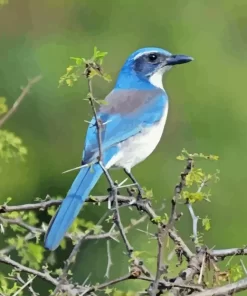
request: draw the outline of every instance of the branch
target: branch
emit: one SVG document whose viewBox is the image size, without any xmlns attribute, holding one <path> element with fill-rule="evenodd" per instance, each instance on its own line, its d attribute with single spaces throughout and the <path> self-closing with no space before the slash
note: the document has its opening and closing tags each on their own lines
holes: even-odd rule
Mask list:
<svg viewBox="0 0 247 296">
<path fill-rule="evenodd" d="M 0 128 L 4 125 L 7 120 L 16 112 L 19 106 L 23 100 L 29 92 L 33 85 L 40 81 L 42 77 L 43 76 L 37 76 L 33 78 L 28 82 L 28 83 L 23 89 L 20 95 L 17 99 L 13 105 L 9 110 L 0 120 Z"/>
<path fill-rule="evenodd" d="M 137 258 L 133 254 L 134 249 L 133 248 L 130 244 L 128 240 L 124 229 L 121 220 L 119 209 L 117 194 L 117 187 L 112 180 L 110 175 L 107 170 L 104 166 L 102 162 L 99 162 L 100 165 L 106 177 L 111 188 L 111 191 L 113 199 L 115 203 L 114 218 L 115 225 L 116 225 L 122 238 L 126 248 L 128 256 L 132 259 L 132 261 L 133 273 L 137 273 L 142 272 L 149 277 L 151 273 L 149 271 L 145 266 L 142 261 Z M 137 267 L 138 271 L 136 269 Z M 138 204 L 137 207 L 138 209 Z"/>
<path fill-rule="evenodd" d="M 195 242 L 196 247 L 198 244 L 198 234 L 197 227 L 199 218 L 200 217 L 196 216 L 191 203 L 187 200 L 186 203 L 187 206 L 191 216 L 192 220 L 193 237 L 193 242 Z"/>
<path fill-rule="evenodd" d="M 205 291 L 198 293 L 192 295 L 194 296 L 216 296 L 231 295 L 235 294 L 235 293 L 243 291 L 247 289 L 247 278 L 243 279 L 231 284 L 228 284 L 224 286 L 211 289 L 209 289 Z"/>
<path fill-rule="evenodd" d="M 153 209 L 149 200 L 145 199 L 136 200 L 134 197 L 119 195 L 117 197 L 118 203 L 125 204 L 129 206 L 136 207 L 140 211 L 144 211 L 148 216 L 153 224 L 158 224 L 154 221 L 158 216 Z M 12 206 L 4 205 L 0 206 L 0 213 L 8 213 L 16 211 L 40 210 L 44 210 L 54 205 L 61 205 L 62 200 L 45 200 L 37 203 Z M 170 237 L 174 242 L 177 245 L 183 249 L 183 254 L 188 261 L 193 254 L 186 244 L 184 242 L 180 236 L 173 230 L 170 228 L 168 232 Z M 96 202 L 94 203 L 103 202 L 108 202 L 110 196 L 97 196 L 93 197 L 88 197 L 87 202 Z M 106 234 L 98 234 L 99 238 L 104 237 L 105 239 Z M 87 236 L 88 239 L 93 239 L 91 236 Z"/>
<path fill-rule="evenodd" d="M 110 175 L 107 170 L 104 166 L 102 162 L 100 160 L 99 164 L 101 167 L 106 177 L 111 188 L 111 191 L 113 199 L 115 203 L 115 214 L 114 221 L 117 227 L 118 228 L 124 242 L 129 256 L 131 257 L 132 251 L 133 253 L 133 248 L 130 244 L 127 238 L 123 228 L 120 216 L 119 209 L 118 201 L 117 196 L 117 188 L 114 183 Z"/>
<path fill-rule="evenodd" d="M 108 261 L 106 270 L 105 275 L 106 278 L 109 278 L 110 269 L 113 264 L 111 256 L 110 244 L 110 240 L 107 240 L 107 255 Z"/>
<path fill-rule="evenodd" d="M 178 277 L 175 278 L 173 283 L 175 287 L 170 290 L 171 295 L 175 296 L 179 296 L 188 295 L 182 293 L 180 288 L 178 288 L 178 286 L 182 286 L 189 283 L 193 282 L 193 280 L 195 276 L 200 274 L 201 267 L 203 262 L 206 251 L 205 249 L 201 249 L 198 253 L 198 254 L 191 257 L 186 268 L 179 273 Z"/>
<path fill-rule="evenodd" d="M 247 248 L 243 247 L 245 248 L 234 248 L 218 250 L 213 250 L 209 251 L 210 256 L 215 257 L 219 257 L 223 259 L 228 256 L 232 256 L 247 255 Z"/>
<path fill-rule="evenodd" d="M 47 273 L 43 273 L 34 269 L 27 267 L 13 260 L 6 256 L 0 256 L 0 262 L 4 263 L 5 264 L 10 265 L 16 268 L 21 271 L 27 272 L 27 273 L 35 275 L 56 286 L 58 283 L 58 281 L 52 277 Z"/>
<path fill-rule="evenodd" d="M 186 201 L 186 204 L 190 213 L 192 219 L 192 223 L 193 239 L 194 244 L 195 242 L 196 247 L 198 247 L 198 233 L 197 229 L 199 217 L 195 215 L 195 213 L 192 205 L 189 200 L 188 198 Z M 197 191 L 197 193 L 201 192 L 204 186 L 207 184 L 208 180 L 206 177 L 202 182 Z"/>
<path fill-rule="evenodd" d="M 9 212 L 18 211 L 38 210 L 44 210 L 54 205 L 59 205 L 63 202 L 60 200 L 55 199 L 49 200 L 45 199 L 45 200 L 40 202 L 29 204 L 19 205 L 15 206 L 1 205 L 0 208 L 0 214 Z M 86 200 L 86 202 L 98 203 L 103 202 L 107 202 L 109 198 L 109 196 L 104 195 L 106 196 L 95 196 L 93 197 L 89 196 Z M 134 198 L 118 195 L 118 199 L 120 203 L 129 203 L 135 201 Z"/>
<path fill-rule="evenodd" d="M 188 158 L 186 167 L 185 167 L 184 171 L 180 175 L 180 181 L 175 187 L 174 191 L 174 195 L 171 201 L 172 205 L 171 210 L 171 214 L 168 222 L 166 226 L 162 223 L 161 222 L 158 226 L 158 232 L 157 236 L 158 248 L 157 263 L 155 280 L 153 284 L 151 289 L 150 294 L 151 295 L 155 296 L 158 288 L 160 276 L 164 273 L 166 269 L 163 263 L 164 259 L 163 260 L 164 254 L 164 242 L 166 237 L 169 232 L 170 229 L 172 229 L 174 221 L 176 220 L 176 215 L 177 217 L 176 210 L 177 200 L 180 196 L 181 193 L 183 189 L 186 185 L 186 178 L 191 171 L 193 167 L 193 160 L 190 158 Z"/>
<path fill-rule="evenodd" d="M 108 287 L 109 286 L 125 281 L 130 279 L 134 279 L 134 277 L 129 274 L 127 274 L 123 276 L 110 281 L 106 282 L 105 283 L 90 287 L 85 290 L 81 295 L 89 295 L 93 292 L 99 290 L 101 290 Z"/>
<path fill-rule="evenodd" d="M 102 124 L 101 120 L 97 117 L 97 114 L 96 109 L 94 103 L 95 99 L 93 95 L 92 82 L 91 77 L 90 79 L 91 69 L 92 65 L 88 64 L 86 64 L 85 74 L 88 82 L 89 95 L 88 99 L 90 103 L 93 113 L 95 120 L 97 132 L 97 138 L 98 142 L 99 154 L 98 161 L 102 161 L 103 155 L 102 145 L 102 141 L 101 134 Z"/>
</svg>

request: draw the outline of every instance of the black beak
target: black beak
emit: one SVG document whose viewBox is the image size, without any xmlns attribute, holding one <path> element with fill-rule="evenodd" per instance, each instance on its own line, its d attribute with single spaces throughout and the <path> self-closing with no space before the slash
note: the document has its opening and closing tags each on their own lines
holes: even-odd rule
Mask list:
<svg viewBox="0 0 247 296">
<path fill-rule="evenodd" d="M 172 65 L 174 65 L 187 63 L 193 60 L 193 58 L 185 55 L 172 55 L 166 59 L 166 65 L 174 66 Z"/>
</svg>

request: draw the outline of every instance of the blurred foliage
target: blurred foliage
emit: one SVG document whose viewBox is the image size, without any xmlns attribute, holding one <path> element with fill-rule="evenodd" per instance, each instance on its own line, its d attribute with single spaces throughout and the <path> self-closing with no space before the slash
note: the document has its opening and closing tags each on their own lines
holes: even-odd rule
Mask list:
<svg viewBox="0 0 247 296">
<path fill-rule="evenodd" d="M 90 107 L 81 99 L 87 96 L 87 84 L 82 81 L 75 84 L 73 88 L 57 88 L 57 82 L 67 64 L 68 58 L 72 56 L 90 56 L 94 44 L 110 52 L 105 61 L 105 67 L 114 79 L 121 66 L 128 55 L 138 48 L 146 46 L 159 46 L 175 53 L 189 54 L 196 59 L 193 63 L 177 67 L 168 74 L 165 80 L 165 86 L 170 99 L 170 109 L 165 132 L 160 144 L 151 157 L 133 170 L 140 183 L 153 190 L 154 199 L 154 206 L 159 208 L 172 194 L 182 164 L 174 160 L 183 146 L 192 151 L 214 151 L 221 159 L 214 167 L 221 170 L 221 185 L 214 187 L 213 206 L 209 203 L 195 202 L 195 208 L 201 217 L 210 217 L 214 228 L 203 236 L 209 247 L 238 247 L 244 244 L 243 234 L 247 230 L 242 218 L 246 216 L 247 200 L 245 194 L 246 170 L 245 156 L 247 148 L 247 139 L 245 133 L 247 127 L 245 85 L 247 63 L 246 0 L 196 1 L 192 0 L 182 1 L 122 1 L 56 0 L 52 1 L 10 0 L 8 4 L 0 7 L 0 34 L 1 38 L 0 73 L 1 97 L 8 98 L 8 104 L 12 104 L 19 93 L 19 88 L 28 78 L 40 73 L 45 77 L 6 125 L 6 129 L 12 131 L 22 139 L 29 152 L 24 163 L 12 159 L 9 165 L 1 162 L 0 198 L 2 204 L 8 196 L 12 196 L 15 203 L 31 202 L 35 196 L 58 195 L 65 195 L 75 175 L 73 173 L 61 175 L 62 170 L 80 165 L 83 141 L 87 125 L 83 121 L 91 119 Z M 99 281 L 104 273 L 104 256 L 106 249 L 105 243 L 99 242 L 96 246 L 85 242 L 74 271 L 75 278 L 80 281 L 88 276 L 88 268 L 95 262 L 92 273 L 91 281 Z M 138 251 L 144 246 L 147 251 L 153 250 L 156 244 L 151 239 L 148 243 L 142 232 L 132 231 L 127 235 Z M 86 207 L 82 214 L 85 220 L 96 222 L 102 214 L 100 208 Z M 187 238 L 191 233 L 191 219 L 184 209 L 183 223 L 178 223 L 178 227 Z M 113 85 L 97 81 L 95 92 L 101 99 L 110 91 Z M 93 194 L 104 194 L 107 185 L 103 179 L 94 189 Z M 67 254 L 65 250 L 56 252 L 57 265 L 60 267 Z M 113 244 L 113 262 L 117 260 L 122 248 L 119 244 Z M 122 267 L 112 266 L 112 276 L 126 271 L 126 264 L 122 263 Z M 114 177 L 120 181 L 124 178 L 121 172 L 113 172 Z M 49 221 L 44 214 L 39 212 L 39 218 L 45 222 Z M 126 222 L 132 214 L 123 210 Z M 210 169 L 207 163 L 203 169 L 206 173 Z M 42 282 L 39 289 L 46 289 Z M 125 289 L 123 284 L 119 289 Z M 7 2 L 2 0 L 0 4 Z"/>
<path fill-rule="evenodd" d="M 8 106 L 6 104 L 6 98 L 2 97 L 0 97 L 0 115 L 1 115 L 7 112 L 8 110 Z"/>
<path fill-rule="evenodd" d="M 4 130 L 0 129 L 0 159 L 1 159 L 7 162 L 11 159 L 16 158 L 23 160 L 27 153 L 27 148 L 23 146 L 22 141 L 22 140 L 13 133 L 6 130 Z M 8 109 L 8 107 L 6 103 L 6 98 L 4 97 L 0 97 L 0 119 L 3 114 L 7 113 Z"/>
<path fill-rule="evenodd" d="M 3 160 L 8 161 L 13 158 L 17 158 L 18 156 L 22 161 L 27 154 L 27 148 L 23 146 L 22 141 L 22 140 L 13 133 L 5 130 L 0 130 L 0 156 Z"/>
<path fill-rule="evenodd" d="M 4 5 L 8 4 L 8 0 L 0 0 L 0 7 Z"/>
</svg>

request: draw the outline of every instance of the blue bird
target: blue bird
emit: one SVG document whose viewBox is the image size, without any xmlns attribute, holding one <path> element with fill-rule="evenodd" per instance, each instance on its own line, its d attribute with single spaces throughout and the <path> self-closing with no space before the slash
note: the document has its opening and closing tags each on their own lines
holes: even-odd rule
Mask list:
<svg viewBox="0 0 247 296">
<path fill-rule="evenodd" d="M 168 98 L 162 83 L 162 77 L 165 72 L 169 70 L 172 66 L 189 62 L 193 60 L 191 57 L 183 55 L 173 55 L 164 49 L 158 48 L 143 48 L 136 51 L 130 55 L 124 64 L 119 74 L 114 88 L 105 99 L 108 105 L 102 105 L 97 112 L 97 117 L 105 124 L 102 134 L 103 163 L 107 169 L 112 167 L 123 168 L 125 172 L 133 182 L 137 184 L 140 194 L 141 188 L 131 173 L 132 167 L 146 159 L 153 151 L 159 142 L 165 125 L 168 112 Z M 60 242 L 71 225 L 79 213 L 85 200 L 88 196 L 103 172 L 101 167 L 97 162 L 99 151 L 97 137 L 97 130 L 95 124 L 95 118 L 93 118 L 90 123 L 87 131 L 82 158 L 82 163 L 85 164 L 93 163 L 93 168 L 87 166 L 81 168 L 71 187 L 56 214 L 51 221 L 45 239 L 45 247 L 50 250 L 54 250 L 59 246 Z"/>
</svg>

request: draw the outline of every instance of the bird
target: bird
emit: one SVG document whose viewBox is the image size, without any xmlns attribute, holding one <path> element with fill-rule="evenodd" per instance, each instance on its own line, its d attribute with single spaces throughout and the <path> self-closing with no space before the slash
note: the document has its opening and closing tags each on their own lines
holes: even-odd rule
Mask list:
<svg viewBox="0 0 247 296">
<path fill-rule="evenodd" d="M 141 194 L 141 187 L 133 175 L 131 171 L 133 167 L 147 158 L 154 150 L 160 141 L 166 121 L 168 112 L 168 97 L 162 82 L 163 74 L 176 65 L 191 62 L 193 58 L 186 55 L 175 55 L 164 49 L 156 47 L 146 47 L 137 50 L 130 55 L 123 65 L 119 73 L 114 87 L 110 93 L 105 97 L 106 104 L 102 104 L 97 111 L 97 117 L 104 127 L 101 131 L 101 143 L 103 159 L 103 164 L 106 169 L 115 168 L 123 169 L 127 175 L 137 186 L 139 193 Z M 82 157 L 82 166 L 63 201 L 49 224 L 45 237 L 45 248 L 52 251 L 57 248 L 66 233 L 79 213 L 86 199 L 103 173 L 103 169 L 99 162 L 99 144 L 98 144 L 96 119 L 94 116 L 87 129 Z"/>
</svg>

